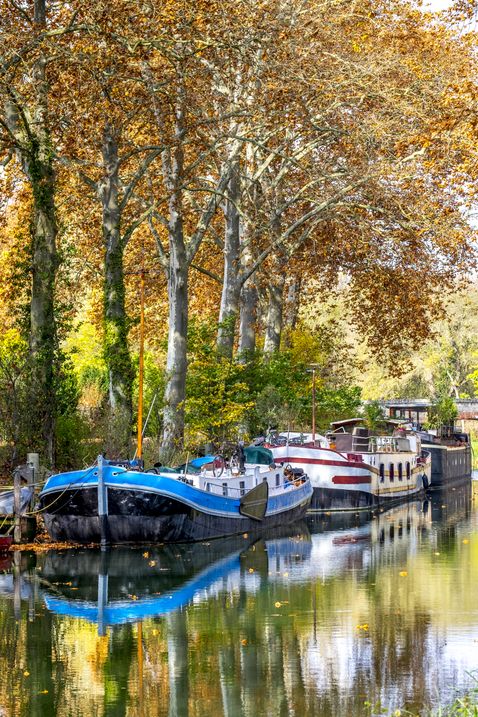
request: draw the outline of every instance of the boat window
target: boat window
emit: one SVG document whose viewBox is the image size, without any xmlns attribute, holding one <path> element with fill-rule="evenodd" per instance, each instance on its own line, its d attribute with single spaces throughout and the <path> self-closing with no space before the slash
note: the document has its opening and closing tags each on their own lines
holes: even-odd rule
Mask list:
<svg viewBox="0 0 478 717">
<path fill-rule="evenodd" d="M 240 487 L 240 494 L 242 497 L 245 493 L 245 481 L 240 481 L 239 485 Z"/>
<path fill-rule="evenodd" d="M 410 480 L 411 474 L 411 469 L 410 462 L 407 462 L 406 465 L 407 480 Z"/>
<path fill-rule="evenodd" d="M 223 496 L 227 496 L 228 491 L 227 490 L 227 484 L 225 481 L 222 485 L 223 491 Z"/>
<path fill-rule="evenodd" d="M 275 483 L 277 487 L 280 485 L 280 474 L 278 473 L 276 473 L 275 479 Z"/>
<path fill-rule="evenodd" d="M 390 482 L 394 482 L 394 465 L 395 464 L 391 463 L 389 465 L 389 470 Z"/>
<path fill-rule="evenodd" d="M 403 467 L 401 461 L 398 465 L 398 480 L 401 481 L 403 480 Z"/>
<path fill-rule="evenodd" d="M 380 482 L 383 483 L 384 481 L 384 464 L 382 463 L 380 463 L 380 470 L 379 468 L 380 474 Z"/>
</svg>

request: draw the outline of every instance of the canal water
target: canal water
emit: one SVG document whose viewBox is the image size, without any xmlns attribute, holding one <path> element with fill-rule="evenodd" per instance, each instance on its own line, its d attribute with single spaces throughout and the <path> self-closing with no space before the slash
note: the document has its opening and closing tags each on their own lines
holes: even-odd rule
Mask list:
<svg viewBox="0 0 478 717">
<path fill-rule="evenodd" d="M 478 509 L 470 486 L 435 495 L 428 501 L 413 502 L 376 514 L 325 515 L 257 540 L 249 536 L 193 545 L 113 549 L 107 553 L 84 549 L 19 554 L 0 560 L 0 716 L 95 716 L 234 717 L 281 716 L 348 717 L 406 708 L 417 714 L 452 700 L 475 683 L 473 670 L 478 670 Z"/>
</svg>

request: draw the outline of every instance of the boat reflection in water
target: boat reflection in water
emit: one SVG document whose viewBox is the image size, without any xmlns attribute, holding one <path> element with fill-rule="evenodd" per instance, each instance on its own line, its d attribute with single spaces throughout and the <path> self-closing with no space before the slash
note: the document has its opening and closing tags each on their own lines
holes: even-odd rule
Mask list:
<svg viewBox="0 0 478 717">
<path fill-rule="evenodd" d="M 382 563 L 390 550 L 396 553 L 402 547 L 404 553 L 413 552 L 419 533 L 431 526 L 431 511 L 428 502 L 416 501 L 379 513 L 364 513 L 309 517 L 307 521 L 280 531 L 270 532 L 260 538 L 247 535 L 203 543 L 167 545 L 143 548 L 119 546 L 107 552 L 89 549 L 49 551 L 42 568 L 45 604 L 52 612 L 98 623 L 101 635 L 106 627 L 169 614 L 191 603 L 216 598 L 220 591 L 233 592 L 241 589 L 255 593 L 260 579 L 272 582 L 286 578 L 288 583 L 308 583 L 315 578 L 331 578 L 353 568 L 367 567 L 375 560 Z"/>
<path fill-rule="evenodd" d="M 267 533 L 259 539 L 247 535 L 204 543 L 168 545 L 158 547 L 136 548 L 119 547 L 107 552 L 87 550 L 48 552 L 43 568 L 43 581 L 51 581 L 53 590 L 45 589 L 44 598 L 47 608 L 55 613 L 84 619 L 99 624 L 99 634 L 103 634 L 106 627 L 167 615 L 197 600 L 204 601 L 217 596 L 219 591 L 233 591 L 239 588 L 242 581 L 246 580 L 246 589 L 253 590 L 259 576 L 267 577 L 269 561 L 287 563 L 292 550 L 295 563 L 304 564 L 310 556 L 311 542 L 306 523 L 301 523 L 295 526 Z M 62 586 L 66 586 L 65 595 L 61 595 Z"/>
</svg>

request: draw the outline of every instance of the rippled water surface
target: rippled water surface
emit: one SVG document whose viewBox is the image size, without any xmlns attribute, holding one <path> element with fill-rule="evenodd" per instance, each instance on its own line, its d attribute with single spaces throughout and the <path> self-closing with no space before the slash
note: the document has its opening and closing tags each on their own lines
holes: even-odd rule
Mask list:
<svg viewBox="0 0 478 717">
<path fill-rule="evenodd" d="M 405 706 L 420 713 L 428 706 L 449 701 L 473 682 L 472 670 L 478 670 L 478 506 L 470 486 L 434 496 L 430 501 L 409 503 L 374 516 L 363 514 L 315 517 L 295 527 L 257 540 L 248 536 L 193 545 L 113 549 L 107 554 L 85 549 L 0 557 L 0 616 L 1 626 L 0 715 L 55 716 L 239 716 L 278 715 L 343 717 L 371 714 L 364 702 L 379 703 L 389 710 Z"/>
</svg>

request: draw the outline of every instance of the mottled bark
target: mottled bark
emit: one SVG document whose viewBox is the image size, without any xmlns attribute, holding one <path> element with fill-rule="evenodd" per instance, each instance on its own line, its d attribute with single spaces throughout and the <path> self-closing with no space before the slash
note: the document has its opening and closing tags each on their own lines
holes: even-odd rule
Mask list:
<svg viewBox="0 0 478 717">
<path fill-rule="evenodd" d="M 280 349 L 283 321 L 283 300 L 285 280 L 285 274 L 283 270 L 282 272 L 269 276 L 269 283 L 267 292 L 268 296 L 268 304 L 266 317 L 264 341 L 264 354 L 269 355 L 279 351 Z"/>
<path fill-rule="evenodd" d="M 178 79 L 175 119 L 175 132 L 176 144 L 173 148 L 167 147 L 162 154 L 163 177 L 169 196 L 168 209 L 169 260 L 168 275 L 169 322 L 166 372 L 166 384 L 164 398 L 162 456 L 166 461 L 171 454 L 182 445 L 184 433 L 184 406 L 186 394 L 187 346 L 188 312 L 188 272 L 191 259 L 188 255 L 185 242 L 183 220 L 183 188 L 184 154 L 183 145 L 185 129 L 185 100 L 184 79 L 181 74 Z M 161 129 L 161 116 L 157 118 Z"/>
<path fill-rule="evenodd" d="M 188 267 L 183 241 L 170 242 L 170 260 L 168 284 L 169 312 L 169 324 L 167 362 L 166 368 L 167 378 L 165 393 L 163 441 L 163 451 L 165 455 L 181 446 L 184 432 L 184 405 L 186 390 L 187 348 L 188 310 Z M 177 225 L 181 224 L 180 215 L 177 215 Z M 177 227 L 177 232 L 182 232 L 182 225 Z"/>
<path fill-rule="evenodd" d="M 283 326 L 284 338 L 286 345 L 290 345 L 290 334 L 295 328 L 297 323 L 300 304 L 301 278 L 300 276 L 294 277 L 288 287 L 285 300 Z"/>
<path fill-rule="evenodd" d="M 240 194 L 240 181 L 239 168 L 236 164 L 233 170 L 228 187 L 228 197 L 225 207 L 224 267 L 222 292 L 217 340 L 217 349 L 219 354 L 232 359 L 235 333 L 239 310 L 240 288 L 240 215 L 238 209 L 238 205 Z"/>
<path fill-rule="evenodd" d="M 272 242 L 276 248 L 271 256 L 270 269 L 267 284 L 267 305 L 263 354 L 267 356 L 279 351 L 281 341 L 283 317 L 283 298 L 285 282 L 286 260 L 279 248 L 281 236 L 281 216 L 278 211 L 274 211 L 271 224 L 272 236 Z M 282 201 L 282 194 L 277 189 L 274 194 L 276 208 Z"/>
<path fill-rule="evenodd" d="M 253 275 L 244 285 L 241 291 L 240 302 L 240 320 L 238 353 L 243 360 L 255 351 L 256 343 L 256 330 L 257 314 L 258 294 Z"/>
<path fill-rule="evenodd" d="M 119 198 L 118 153 L 117 141 L 110 126 L 105 126 L 102 149 L 104 173 L 98 184 L 98 192 L 102 207 L 102 221 L 104 248 L 104 355 L 108 373 L 109 387 L 109 405 L 111 413 L 111 423 L 117 440 L 114 449 L 122 452 L 128 448 L 132 417 L 132 369 L 128 346 L 123 259 L 124 248 L 121 235 L 121 216 Z"/>
</svg>

